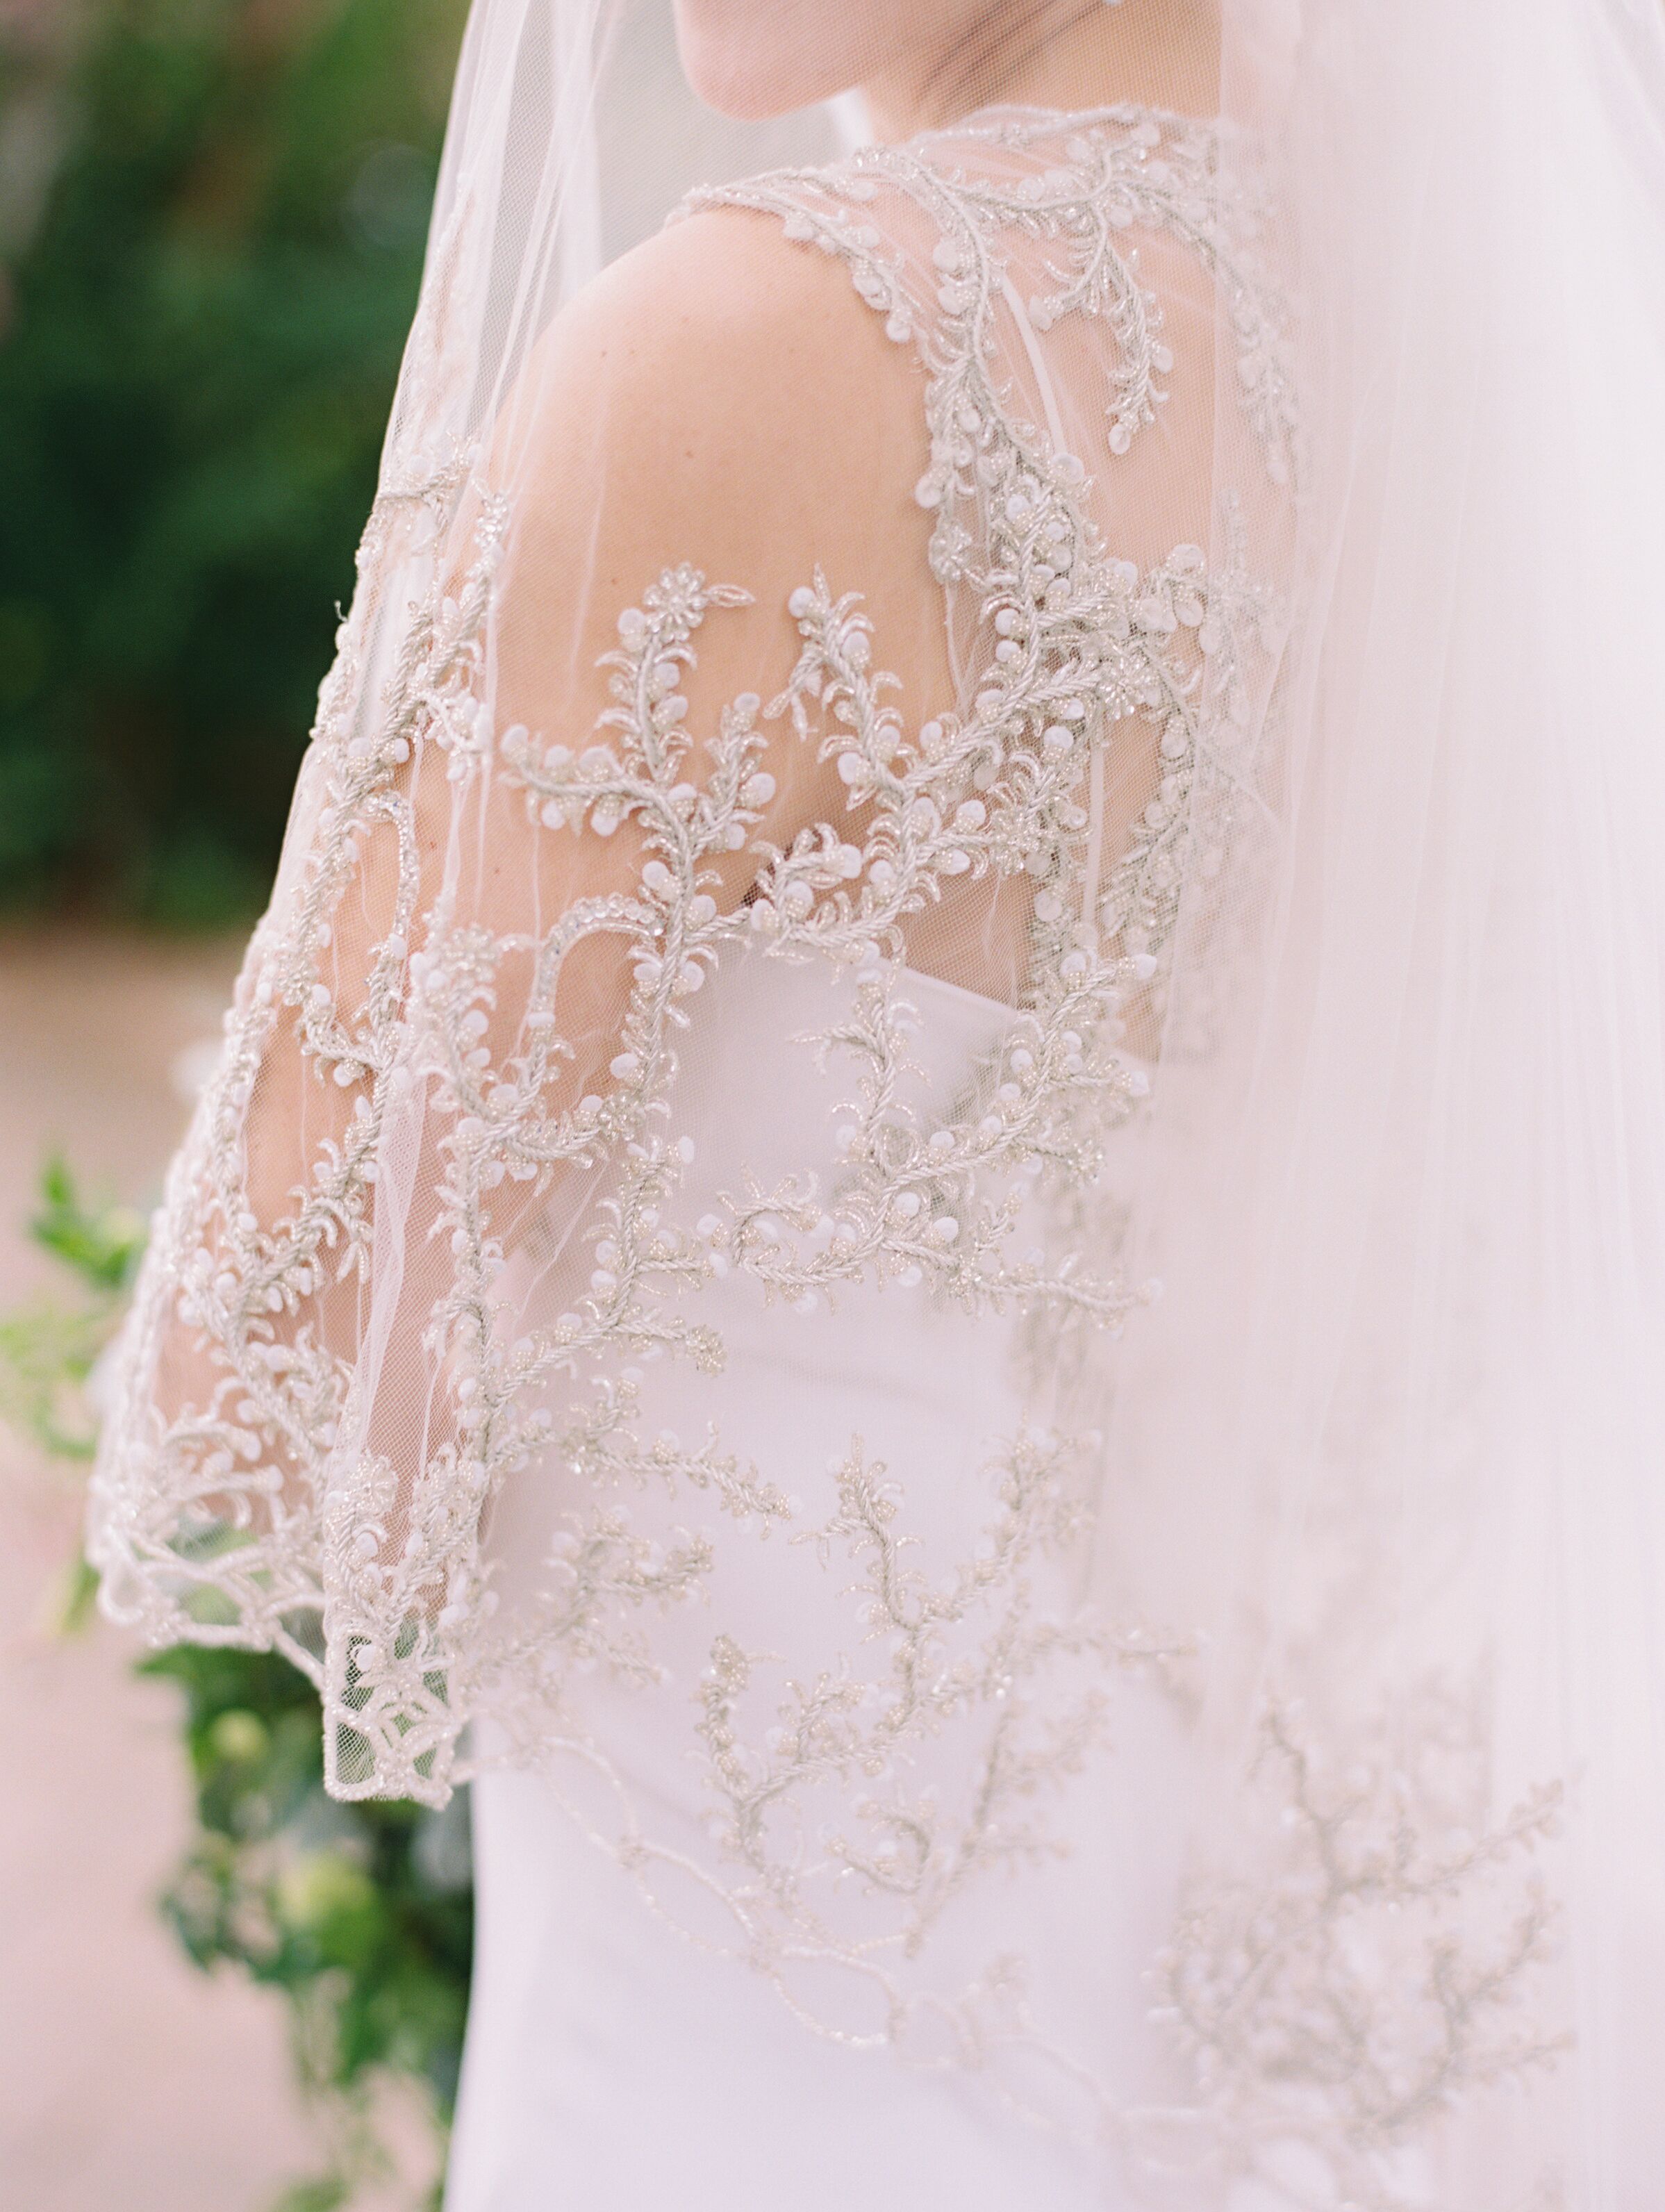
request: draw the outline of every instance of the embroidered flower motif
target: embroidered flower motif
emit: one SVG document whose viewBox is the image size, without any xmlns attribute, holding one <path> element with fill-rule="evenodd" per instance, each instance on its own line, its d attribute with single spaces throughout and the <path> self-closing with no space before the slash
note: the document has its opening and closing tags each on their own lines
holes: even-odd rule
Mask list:
<svg viewBox="0 0 1665 2212">
<path fill-rule="evenodd" d="M 384 667 L 365 612 L 343 625 L 297 801 L 305 836 L 250 950 L 220 1069 L 173 1173 L 143 1279 L 100 1491 L 95 1552 L 114 1605 L 150 1634 L 282 1649 L 321 1685 L 333 1790 L 441 1801 L 471 1760 L 465 1725 L 485 1715 L 519 1759 L 574 1758 L 616 1806 L 595 1832 L 653 1901 L 672 1871 L 718 1907 L 726 1941 L 813 2018 L 793 1976 L 805 1958 L 841 1966 L 878 1997 L 881 2039 L 979 2067 L 1012 2050 L 1066 2083 L 1098 2144 L 1135 2149 L 1139 2117 L 1050 2034 L 1018 1959 L 995 1958 L 969 1986 L 926 1991 L 912 1972 L 955 1900 L 1060 1847 L 1049 1814 L 1102 1747 L 1109 1686 L 1128 1670 L 1167 1680 L 1186 1639 L 1082 1603 L 1100 1391 L 1087 1351 L 1152 1295 L 1121 1275 L 1122 1204 L 1104 1171 L 1151 1079 L 1125 1047 L 1127 1015 L 1158 993 L 1192 886 L 1224 869 L 1255 798 L 1252 728 L 1282 619 L 1230 497 L 1211 553 L 1188 541 L 1140 565 L 1093 522 L 1092 487 L 1160 418 L 1174 358 L 1134 242 L 1155 233 L 1194 258 L 1226 304 L 1244 412 L 1274 485 L 1291 474 L 1295 423 L 1277 307 L 1254 264 L 1252 208 L 1204 128 L 1119 107 L 1079 118 L 1001 115 L 918 144 L 702 194 L 696 204 L 757 209 L 848 268 L 859 295 L 924 365 L 931 571 L 974 621 L 973 678 L 962 708 L 910 720 L 860 598 L 817 573 L 790 596 L 799 652 L 778 697 L 742 692 L 698 730 L 684 687 L 703 630 L 748 595 L 676 564 L 619 615 L 605 711 L 587 733 L 496 726 L 484 653 L 510 518 L 459 455 L 410 452 L 375 506 L 360 560 L 367 580 L 434 568 Z M 1334 1796 L 1282 1717 L 1269 1723 L 1267 1769 L 1290 1784 L 1289 1848 L 1255 1890 L 1194 1897 L 1163 1970 L 1164 2007 L 1202 2081 L 1196 2113 L 1237 2157 L 1274 2127 L 1320 2148 L 1360 2205 L 1387 2208 L 1371 2160 L 1450 2094 L 1547 2057 L 1553 2043 L 1499 2023 L 1541 1954 L 1549 1919 L 1534 1891 L 1480 1957 L 1452 1947 L 1443 1901 L 1517 1873 L 1552 1819 L 1548 1796 L 1461 1849 L 1433 1850 L 1381 1778 Z M 986 1510 L 968 1557 L 921 1557 L 908 1470 L 841 1437 L 819 1498 L 799 1498 L 715 1434 L 649 1433 L 647 1362 L 716 1374 L 727 1352 L 708 1294 L 720 1285 L 819 1327 L 844 1301 L 907 1293 L 969 1316 L 1005 1316 L 1042 1419 L 995 1438 L 964 1481 Z M 702 989 L 740 957 L 845 979 L 835 1011 L 814 1036 L 779 1040 L 846 1081 L 833 1154 L 690 1199 L 700 1133 L 678 1125 L 677 1079 Z M 921 981 L 905 965 L 910 923 L 968 885 L 1023 882 L 1030 914 L 1024 988 L 940 1098 L 912 1090 Z M 439 757 L 454 807 L 506 791 L 537 844 L 599 840 L 623 858 L 612 887 L 507 933 L 425 873 L 410 769 Z M 652 1694 L 666 1682 L 665 1644 L 713 1611 L 689 1716 L 711 1817 L 699 1851 L 656 1835 L 583 1713 L 586 1681 Z M 428 1177 L 437 1209 L 397 1322 L 420 1348 L 428 1396 L 397 1455 L 376 1423 L 389 1388 L 358 1336 L 389 1165 Z M 1033 337 L 1095 325 L 1113 342 L 1102 452 L 1076 456 L 1018 415 L 1004 368 L 1016 312 Z M 821 1573 L 848 1640 L 801 1679 L 717 1614 L 725 1565 L 761 1546 Z M 304 1183 L 262 1219 L 249 1202 L 242 1131 L 266 1055 L 285 1032 L 331 1108 Z M 562 1245 L 539 1206 L 584 1176 L 599 1194 L 568 1310 L 526 1323 L 507 1293 L 503 1193 L 520 1187 L 521 1257 L 552 1268 Z M 562 1506 L 534 1594 L 502 1603 L 481 1527 L 531 1465 L 559 1469 Z M 562 974 L 601 943 L 626 978 L 617 1028 L 580 1089 L 563 1023 Z M 1413 1996 L 1395 2014 L 1341 1923 L 1359 1903 L 1401 1905 L 1426 1932 Z M 845 792 L 842 812 L 771 842 L 772 747 L 812 747 Z M 372 846 L 392 864 L 362 974 L 337 975 L 331 944 Z M 1121 848 L 1102 852 L 1103 779 L 1136 739 L 1158 767 Z M 154 1383 L 166 1346 L 184 1343 L 204 1381 L 165 1414 Z M 720 857 L 756 860 L 749 896 L 720 903 Z M 1017 249 L 1045 278 L 1012 297 Z M 1346 2031 L 1321 2064 L 1315 2019 Z"/>
</svg>

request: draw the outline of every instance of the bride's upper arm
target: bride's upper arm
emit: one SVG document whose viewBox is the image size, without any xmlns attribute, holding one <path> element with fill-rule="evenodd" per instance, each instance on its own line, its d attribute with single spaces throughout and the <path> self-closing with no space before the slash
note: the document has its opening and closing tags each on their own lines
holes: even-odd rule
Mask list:
<svg viewBox="0 0 1665 2212">
<path fill-rule="evenodd" d="M 386 602 L 415 641 L 395 733 L 382 677 L 355 700 L 338 688 L 305 768 L 273 907 L 245 963 L 227 1061 L 197 1118 L 141 1289 L 123 1411 L 106 1449 L 107 1480 L 242 1530 L 252 1572 L 266 1540 L 313 1559 L 316 1534 L 293 1534 L 377 1312 L 380 1382 L 369 1442 L 402 1469 L 446 1443 L 447 1414 L 429 1412 L 428 1327 L 451 1295 L 459 1206 L 456 1133 L 517 1100 L 501 1162 L 466 1197 L 470 1235 L 512 1248 L 574 1150 L 562 1133 L 617 1073 L 618 1038 L 653 921 L 644 887 L 651 834 L 625 807 L 613 823 L 541 797 L 536 785 L 556 747 L 580 757 L 613 708 L 621 615 L 682 565 L 747 595 L 713 607 L 689 640 L 698 662 L 672 672 L 686 705 L 688 780 L 704 775 L 726 702 L 749 692 L 765 702 L 789 678 L 800 643 L 787 599 L 821 570 L 834 593 L 860 592 L 887 664 L 926 684 L 943 656 L 941 606 L 926 565 L 927 519 L 911 499 L 925 445 L 918 369 L 854 295 L 843 270 L 754 216 L 696 216 L 627 257 L 557 319 L 526 368 L 452 537 L 465 536 L 494 486 L 508 492 L 502 559 L 473 643 L 422 658 L 425 616 Z M 737 903 L 758 862 L 751 836 L 781 843 L 848 796 L 784 716 L 762 724 L 775 793 L 747 836 L 695 854 L 698 895 Z M 106 1559 L 162 1562 L 153 1618 L 177 1633 L 171 1527 L 160 1504 L 141 1531 L 112 1508 Z M 371 1266 L 383 1239 L 400 1255 L 392 1271 Z"/>
<path fill-rule="evenodd" d="M 470 931 L 495 948 L 478 1051 L 503 1060 L 515 1050 L 538 956 L 563 917 L 638 890 L 647 852 L 640 819 L 599 835 L 594 818 L 549 809 L 516 767 L 561 746 L 580 755 L 611 708 L 620 620 L 667 570 L 685 565 L 747 597 L 711 610 L 691 636 L 692 663 L 676 672 L 690 742 L 684 774 L 699 781 L 725 705 L 740 693 L 767 702 L 788 679 L 800 642 L 787 600 L 820 568 L 834 592 L 860 592 L 892 665 L 918 670 L 942 653 L 940 605 L 925 564 L 927 520 L 911 498 L 924 444 L 919 372 L 855 295 L 842 269 L 783 240 L 776 225 L 743 214 L 692 216 L 623 258 L 556 318 L 507 402 L 481 476 L 507 495 L 507 536 L 477 678 L 494 735 L 494 765 L 471 777 L 421 728 L 381 817 L 356 841 L 352 873 L 331 917 L 324 977 L 336 1014 L 350 1030 L 365 1019 L 369 985 L 402 896 L 411 902 L 410 947 L 433 959 L 440 932 Z M 284 1215 L 355 1107 L 307 1042 L 305 1005 L 276 1010 L 240 1132 L 251 1210 L 264 1223 Z M 605 1071 L 628 998 L 631 935 L 605 923 L 585 925 L 562 952 L 554 1018 L 562 1040 L 545 1106 L 558 1113 Z M 765 726 L 775 794 L 756 835 L 784 845 L 803 823 L 844 805 L 842 787 L 784 717 Z M 751 842 L 704 856 L 701 876 L 725 905 L 742 898 L 758 862 Z M 311 836 L 317 809 L 300 806 L 291 839 Z M 409 806 L 410 842 L 395 829 L 400 805 Z"/>
<path fill-rule="evenodd" d="M 927 520 L 911 498 L 927 451 L 919 371 L 855 295 L 843 267 L 784 239 L 775 222 L 723 210 L 692 216 L 623 258 L 557 319 L 528 373 L 537 386 L 519 465 L 514 545 L 501 617 L 498 709 L 534 727 L 557 720 L 582 726 L 608 703 L 598 660 L 618 644 L 617 619 L 665 570 L 687 562 L 710 581 L 744 590 L 750 603 L 708 617 L 694 641 L 698 661 L 685 680 L 691 726 L 706 725 L 737 691 L 771 697 L 788 677 L 800 644 L 787 600 L 821 569 L 834 592 L 860 592 L 887 665 L 921 675 L 941 650 L 941 607 L 926 566 Z"/>
</svg>

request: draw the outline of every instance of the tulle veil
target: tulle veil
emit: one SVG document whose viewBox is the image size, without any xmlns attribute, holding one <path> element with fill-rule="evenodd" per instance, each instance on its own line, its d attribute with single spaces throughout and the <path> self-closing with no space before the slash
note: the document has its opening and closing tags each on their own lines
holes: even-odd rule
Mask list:
<svg viewBox="0 0 1665 2212">
<path fill-rule="evenodd" d="M 1134 2164 L 1155 2201 L 1237 2211 L 1647 2212 L 1665 2166 L 1665 17 L 1646 0 L 1127 0 L 1219 46 L 1219 142 L 1253 205 L 1256 255 L 1290 305 L 1269 365 L 1224 277 L 1215 297 L 1212 559 L 1252 549 L 1266 650 L 1197 772 L 1147 1121 L 1164 1133 L 1131 1186 L 1127 1278 L 1142 1287 L 1103 1386 L 1101 1586 L 1194 1639 L 1188 1694 L 1206 1756 L 1194 1784 L 1186 1914 L 1150 1994 L 1200 2088 L 1144 2116 Z M 541 342 L 562 302 L 662 219 L 687 186 L 837 155 L 865 127 L 850 101 L 743 127 L 702 112 L 675 71 L 665 9 L 603 0 L 477 0 L 460 66 L 422 300 L 388 437 L 381 495 L 327 708 L 362 735 L 403 682 L 451 699 L 479 672 L 434 649 L 513 526 L 539 420 Z M 378 1129 L 374 1267 L 341 1437 L 319 1431 L 320 1580 L 247 1577 L 229 1619 L 179 1595 L 182 1550 L 128 1468 L 106 1469 L 95 1529 L 110 1603 L 156 1633 L 248 1635 L 289 1650 L 325 1683 L 345 1791 L 386 1785 L 362 1747 L 381 1652 L 331 1626 L 380 1505 L 330 1473 L 405 1390 L 393 1319 L 428 1248 L 397 1228 L 432 1157 L 392 1096 Z M 396 1784 L 443 1796 L 468 1714 L 434 1659 L 400 1720 L 424 1745 Z M 1242 386 L 1259 374 L 1295 397 L 1288 466 L 1249 469 Z M 483 1593 L 460 1572 L 436 1617 L 465 1649 Z M 332 895 L 295 845 L 276 904 Z M 485 506 L 447 494 L 488 437 Z M 208 1109 L 234 1122 L 257 1079 L 252 1067 Z M 317 815 L 341 801 L 316 778 L 297 803 Z"/>
</svg>

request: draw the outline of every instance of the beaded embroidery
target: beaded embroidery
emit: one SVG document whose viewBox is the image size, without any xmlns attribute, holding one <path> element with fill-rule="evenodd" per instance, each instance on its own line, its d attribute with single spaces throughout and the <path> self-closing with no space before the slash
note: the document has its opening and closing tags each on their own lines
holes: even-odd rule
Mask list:
<svg viewBox="0 0 1665 2212">
<path fill-rule="evenodd" d="M 586 742 L 495 726 L 479 677 L 509 518 L 456 457 L 381 495 L 360 557 L 366 575 L 447 534 L 474 499 L 467 556 L 411 611 L 373 729 L 361 713 L 371 645 L 349 617 L 303 773 L 317 830 L 252 944 L 220 1070 L 172 1174 L 141 1291 L 99 1492 L 95 1553 L 114 1607 L 149 1634 L 279 1648 L 320 1682 L 333 1790 L 442 1802 L 469 1766 L 459 1739 L 471 1716 L 489 1713 L 522 1759 L 576 1759 L 617 1791 L 617 1821 L 595 1832 L 648 1894 L 673 1863 L 732 1917 L 731 1948 L 795 1994 L 798 1965 L 836 1959 L 879 1993 L 883 2037 L 908 2056 L 927 2027 L 965 2064 L 1014 2047 L 1042 2056 L 1088 2114 L 1085 2133 L 1140 2160 L 1154 2116 L 1130 2111 L 1037 2027 L 1018 1961 L 996 1959 L 970 1987 L 926 1994 L 902 1971 L 968 1887 L 1056 1847 L 1042 1811 L 1096 1751 L 1116 1673 L 1172 1674 L 1184 1638 L 1100 1617 L 1065 1595 L 1093 1516 L 1081 1435 L 1042 1422 L 990 1449 L 979 1553 L 927 1569 L 909 1558 L 907 1477 L 849 1438 L 819 1514 L 722 1445 L 640 1433 L 641 1358 L 722 1364 L 700 1290 L 736 1278 L 806 1317 L 883 1284 L 1015 1322 L 1042 1395 L 1072 1401 L 1067 1345 L 1124 1321 L 1149 1294 L 1121 1273 L 1105 1151 L 1149 1085 L 1121 1041 L 1123 1002 L 1160 983 L 1194 867 L 1218 868 L 1254 776 L 1237 753 L 1276 652 L 1281 615 L 1228 506 L 1212 552 L 1183 543 L 1143 570 L 1109 549 L 1087 513 L 1088 466 L 1012 411 L 994 330 L 1012 239 L 1044 247 L 1048 281 L 1025 308 L 1033 331 L 1101 322 L 1115 346 L 1103 441 L 1110 465 L 1158 419 L 1171 358 L 1127 240 L 1157 231 L 1193 252 L 1221 290 L 1237 338 L 1241 399 L 1273 485 L 1291 477 L 1295 423 L 1275 306 L 1255 272 L 1212 132 L 1121 107 L 1069 119 L 1015 111 L 906 148 L 702 194 L 692 204 L 758 210 L 847 264 L 857 291 L 925 366 L 932 572 L 976 603 L 987 655 L 969 711 L 908 726 L 859 600 L 817 574 L 792 595 L 800 653 L 778 698 L 742 694 L 697 738 L 678 685 L 702 631 L 745 593 L 673 566 L 619 617 L 610 708 Z M 1210 2143 L 1305 2131 L 1365 2204 L 1370 2158 L 1450 2087 L 1547 2055 L 1491 2034 L 1490 2012 L 1541 1953 L 1544 1921 L 1529 1914 L 1490 1992 L 1436 1944 L 1425 1996 L 1451 2046 L 1403 2095 L 1315 2071 L 1302 2008 L 1343 2001 L 1351 1966 L 1324 1905 L 1309 1910 L 1315 1863 L 1340 1905 L 1371 1881 L 1425 1900 L 1529 1849 L 1550 1816 L 1545 1802 L 1456 1858 L 1379 1857 L 1376 1796 L 1321 1802 L 1299 1744 L 1274 1720 L 1269 1765 L 1291 1778 L 1297 1848 L 1279 1888 L 1196 1899 L 1163 1967 L 1164 2008 L 1200 2069 Z M 681 1218 L 692 1142 L 665 1111 L 691 997 L 745 945 L 764 961 L 826 964 L 853 979 L 847 1014 L 814 1047 L 854 1073 L 835 1189 L 806 1170 Z M 815 1680 L 774 1683 L 768 1656 L 715 1630 L 690 1735 L 710 1784 L 714 1863 L 656 1843 L 567 1704 L 579 1675 L 659 1683 L 653 1621 L 699 1600 L 722 1545 L 806 1547 L 852 1602 L 851 1650 Z M 357 1376 L 321 1320 L 324 1297 L 368 1274 L 380 1163 L 416 1107 L 444 1126 L 435 1167 L 450 1278 L 422 1320 L 447 1415 L 419 1465 L 400 1471 L 368 1445 Z M 405 767 L 417 744 L 443 752 L 459 805 L 487 773 L 507 779 L 549 836 L 638 832 L 645 857 L 635 884 L 573 906 L 542 933 L 503 939 L 442 902 L 424 912 Z M 1034 886 L 1029 988 L 945 1108 L 909 1105 L 905 921 L 951 883 L 1024 873 Z M 601 1167 L 611 1179 L 586 1292 L 547 1327 L 509 1336 L 492 1192 Z M 281 1021 L 350 1106 L 290 1213 L 263 1223 L 246 1206 L 240 1124 Z M 627 941 L 634 984 L 605 1087 L 556 1109 L 562 964 L 596 934 Z M 500 1607 L 479 1530 L 493 1498 L 552 1455 L 575 1495 L 533 1607 Z M 1088 789 L 1094 762 L 1128 724 L 1154 733 L 1163 772 L 1127 846 L 1097 881 Z M 350 1004 L 327 981 L 331 925 L 372 835 L 395 842 L 393 909 Z M 775 732 L 836 763 L 850 815 L 764 843 Z M 183 1328 L 219 1370 L 207 1398 L 168 1421 L 144 1395 L 164 1338 Z M 665 1545 L 633 1526 L 632 1498 L 652 1489 L 715 1516 Z M 777 1849 L 781 1808 L 831 1795 L 843 1808 L 809 1856 Z M 964 1789 L 952 1810 L 909 1784 L 910 1759 L 949 1741 Z M 513 1053 L 484 1043 L 511 957 L 531 972 Z M 750 848 L 758 860 L 752 896 L 724 912 L 709 890 L 714 856 Z M 929 292 L 884 228 L 904 205 L 934 237 Z M 853 1892 L 873 1908 L 865 1936 L 827 1900 Z M 981 147 L 1022 171 L 998 184 L 978 167 Z"/>
</svg>

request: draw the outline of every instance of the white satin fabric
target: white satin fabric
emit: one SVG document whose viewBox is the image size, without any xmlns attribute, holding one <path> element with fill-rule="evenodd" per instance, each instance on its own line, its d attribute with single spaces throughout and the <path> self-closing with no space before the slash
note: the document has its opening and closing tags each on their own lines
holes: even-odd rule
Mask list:
<svg viewBox="0 0 1665 2212">
<path fill-rule="evenodd" d="M 659 529 L 636 465 L 680 367 L 676 319 L 650 392 L 602 374 L 555 319 L 612 235 L 601 202 L 666 210 L 692 178 L 650 81 L 604 68 L 605 0 L 480 0 L 382 483 L 273 901 L 151 1248 L 97 1482 L 92 1546 L 109 1607 L 149 1634 L 284 1650 L 320 1685 L 331 1789 L 437 1802 L 480 1778 L 484 1948 L 454 2183 L 459 2212 L 493 2203 L 848 2201 L 836 2147 L 863 2127 L 920 2202 L 1071 2206 L 1073 2182 L 1176 2212 L 1656 2212 L 1664 2167 L 1665 1408 L 1665 17 L 1653 0 L 1147 0 L 1111 15 L 1035 0 L 1030 31 L 1145 21 L 1168 53 L 1223 54 L 1218 123 L 1118 103 L 1116 69 L 1037 109 L 1030 49 L 949 130 L 696 193 L 680 278 L 764 266 L 847 279 L 853 373 L 787 389 L 771 341 L 736 349 L 744 427 L 788 398 L 750 489 Z M 870 485 L 816 476 L 834 438 L 920 404 Z"/>
<path fill-rule="evenodd" d="M 876 2042 L 882 2012 L 847 1973 L 805 1963 L 798 1994 L 817 2018 L 796 2018 L 745 1959 L 737 1921 L 694 1876 L 711 1809 L 690 1729 L 715 1626 L 803 1681 L 842 1666 L 851 1643 L 848 1577 L 827 1573 L 812 1550 L 778 1540 L 726 1556 L 704 1603 L 669 1616 L 654 1632 L 667 1680 L 654 1692 L 592 1675 L 582 1720 L 616 1771 L 605 1779 L 574 1747 L 538 1773 L 487 1771 L 472 1785 L 479 1929 L 466 2057 L 446 2212 L 625 2212 L 675 2205 L 690 2212 L 1086 2212 L 1123 2202 L 1098 2144 L 1039 2127 L 1012 2105 L 1036 2087 L 1014 2069 L 1003 2098 L 921 2043 L 912 2066 Z M 643 1423 L 692 1436 L 714 1422 L 729 1448 L 775 1475 L 822 1519 L 840 1455 L 858 1433 L 872 1460 L 909 1470 L 906 1523 L 927 1561 L 973 1553 L 988 1495 L 967 1474 L 1025 1419 L 1007 1317 L 969 1323 L 918 1285 L 851 1299 L 814 1331 L 732 1277 L 715 1287 L 727 1359 L 715 1378 L 668 1363 L 648 1369 Z M 1052 2038 L 1086 2052 L 1130 2102 L 1151 2098 L 1148 1967 L 1173 1927 L 1189 1806 L 1190 1769 L 1170 1692 L 1152 1675 L 1115 1686 L 1104 1750 L 1070 1786 L 1062 1831 L 1038 1878 L 1016 1874 L 975 1890 L 937 1936 L 939 1978 L 972 1983 L 997 1958 L 1021 1963 L 1029 1998 Z M 803 1164 L 805 1129 L 823 1129 L 823 1173 L 836 1170 L 836 1079 L 747 1079 L 781 1065 L 769 1041 L 826 1029 L 854 984 L 753 957 L 716 976 L 702 997 L 706 1039 L 678 1096 L 679 1117 L 708 1133 L 690 1172 L 713 1195 L 745 1171 Z M 915 974 L 903 986 L 920 1007 L 914 1104 L 927 1113 L 1011 1021 L 1009 1008 Z M 535 1577 L 548 1544 L 538 1520 L 561 1502 L 526 1486 L 494 1519 L 490 1550 L 506 1602 Z M 670 1553 L 702 1520 L 670 1494 L 638 1499 L 632 1516 Z M 919 1785 L 955 1790 L 953 1763 L 927 1744 L 915 1760 Z M 653 1856 L 635 1861 L 627 1800 L 641 1808 Z"/>
</svg>

